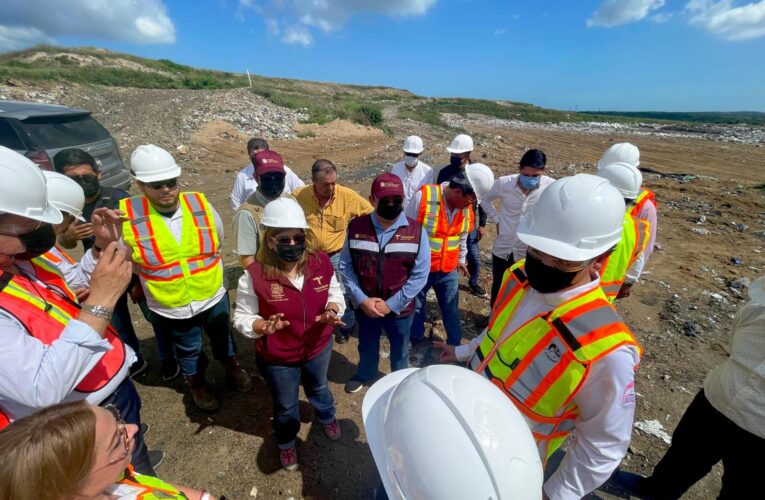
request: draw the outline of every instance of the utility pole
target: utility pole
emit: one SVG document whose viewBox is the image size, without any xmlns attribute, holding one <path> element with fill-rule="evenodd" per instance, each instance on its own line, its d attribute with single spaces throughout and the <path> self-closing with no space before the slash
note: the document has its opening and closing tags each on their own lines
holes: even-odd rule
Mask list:
<svg viewBox="0 0 765 500">
<path fill-rule="evenodd" d="M 252 83 L 248 68 L 247 70 L 246 68 L 246 72 L 248 79 L 250 88 L 251 86 L 252 88 Z"/>
</svg>

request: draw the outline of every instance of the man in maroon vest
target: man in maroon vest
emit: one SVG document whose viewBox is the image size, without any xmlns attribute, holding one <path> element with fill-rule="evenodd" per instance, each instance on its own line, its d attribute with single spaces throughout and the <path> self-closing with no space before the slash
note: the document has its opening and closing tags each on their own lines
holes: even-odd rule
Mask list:
<svg viewBox="0 0 765 500">
<path fill-rule="evenodd" d="M 403 212 L 404 189 L 401 179 L 394 174 L 383 173 L 374 180 L 369 200 L 375 208 L 374 213 L 357 217 L 350 222 L 339 265 L 341 277 L 354 305 L 359 326 L 359 350 L 360 360 L 357 372 L 345 385 L 346 392 L 355 393 L 376 377 L 379 360 L 379 347 L 382 330 L 386 330 L 391 346 L 391 371 L 407 368 L 409 336 L 414 306 L 413 299 L 426 283 L 430 269 L 430 250 L 427 235 L 419 223 L 406 216 Z"/>
</svg>

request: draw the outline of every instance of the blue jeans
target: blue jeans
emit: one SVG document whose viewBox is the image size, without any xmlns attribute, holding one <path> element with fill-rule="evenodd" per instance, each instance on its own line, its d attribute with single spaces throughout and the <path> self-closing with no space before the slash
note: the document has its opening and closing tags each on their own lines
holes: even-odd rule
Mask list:
<svg viewBox="0 0 765 500">
<path fill-rule="evenodd" d="M 131 463 L 138 473 L 152 476 L 156 476 L 149 459 L 148 452 L 141 429 L 141 421 L 140 417 L 141 401 L 135 387 L 128 376 L 111 395 L 101 402 L 100 406 L 104 406 L 111 405 L 117 408 L 122 419 L 127 423 L 138 425 L 138 430 L 134 437 L 135 443 L 131 459 Z"/>
<path fill-rule="evenodd" d="M 207 359 L 202 350 L 202 329 L 210 339 L 214 358 L 222 363 L 236 355 L 236 349 L 230 328 L 230 304 L 228 294 L 224 294 L 220 301 L 212 307 L 190 318 L 184 319 L 172 319 L 157 315 L 157 326 L 172 342 L 177 360 L 183 375 L 188 377 L 198 373 L 203 374 L 207 363 Z"/>
<path fill-rule="evenodd" d="M 342 321 L 345 323 L 345 327 L 340 327 L 340 332 L 347 337 L 353 329 L 355 322 L 355 314 L 350 296 L 346 292 L 341 279 L 339 269 L 340 251 L 329 258 L 333 267 L 336 279 L 340 282 L 343 289 L 346 305 L 345 311 L 342 317 Z"/>
<path fill-rule="evenodd" d="M 467 247 L 467 252 L 466 261 L 469 273 L 469 285 L 474 286 L 478 285 L 479 276 L 480 258 L 478 246 L 478 231 L 476 226 L 468 235 L 466 243 Z"/>
<path fill-rule="evenodd" d="M 140 345 L 134 329 L 129 310 L 127 300 L 127 291 L 118 300 L 115 306 L 113 315 L 110 324 L 116 331 L 123 342 L 132 348 L 135 353 L 137 358 L 136 363 L 140 363 L 143 359 L 140 350 Z"/>
<path fill-rule="evenodd" d="M 462 336 L 459 309 L 458 282 L 458 272 L 455 268 L 453 271 L 446 273 L 438 271 L 430 273 L 426 284 L 416 297 L 414 316 L 410 336 L 412 343 L 420 342 L 424 336 L 425 305 L 427 292 L 432 287 L 435 291 L 447 336 L 447 344 L 456 346 L 460 344 Z"/>
<path fill-rule="evenodd" d="M 335 408 L 333 396 L 329 389 L 327 374 L 332 351 L 333 342 L 331 340 L 320 354 L 310 360 L 290 365 L 271 364 L 256 355 L 256 363 L 268 386 L 273 401 L 273 419 L 272 426 L 276 441 L 281 449 L 293 447 L 295 443 L 295 439 L 300 427 L 299 404 L 299 388 L 301 384 L 309 401 L 316 411 L 318 421 L 323 424 L 332 422 L 335 417 Z"/>
<path fill-rule="evenodd" d="M 377 374 L 379 359 L 380 339 L 383 328 L 388 336 L 391 347 L 390 359 L 392 371 L 408 368 L 408 354 L 409 334 L 413 319 L 413 314 L 403 317 L 398 317 L 392 313 L 382 318 L 371 318 L 359 310 L 356 316 L 359 327 L 359 343 L 358 347 L 360 358 L 358 369 L 352 380 L 367 382 L 375 378 Z"/>
</svg>

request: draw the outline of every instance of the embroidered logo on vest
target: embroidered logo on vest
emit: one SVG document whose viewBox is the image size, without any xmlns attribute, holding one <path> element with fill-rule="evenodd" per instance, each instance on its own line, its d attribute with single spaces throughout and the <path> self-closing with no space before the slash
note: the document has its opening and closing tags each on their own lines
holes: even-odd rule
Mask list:
<svg viewBox="0 0 765 500">
<path fill-rule="evenodd" d="M 277 301 L 281 301 L 286 300 L 284 291 L 283 286 L 279 283 L 271 283 L 270 287 L 270 291 L 272 300 Z"/>
</svg>

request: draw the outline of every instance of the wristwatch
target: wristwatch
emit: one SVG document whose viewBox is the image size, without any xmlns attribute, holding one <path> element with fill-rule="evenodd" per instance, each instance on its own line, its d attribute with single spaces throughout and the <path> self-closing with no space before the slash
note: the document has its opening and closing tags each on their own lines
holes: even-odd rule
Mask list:
<svg viewBox="0 0 765 500">
<path fill-rule="evenodd" d="M 81 304 L 81 310 L 93 316 L 104 319 L 108 321 L 112 318 L 114 312 L 114 308 L 109 308 L 99 305 Z"/>
</svg>

